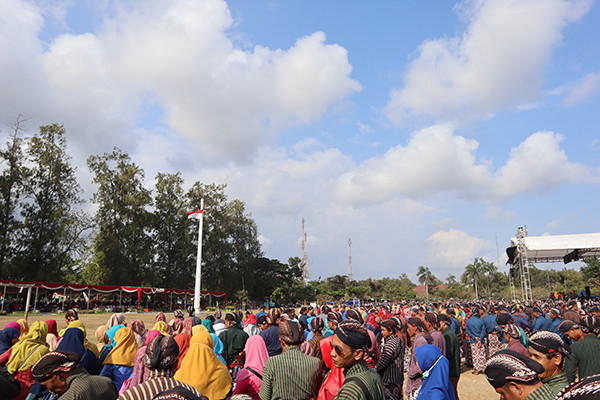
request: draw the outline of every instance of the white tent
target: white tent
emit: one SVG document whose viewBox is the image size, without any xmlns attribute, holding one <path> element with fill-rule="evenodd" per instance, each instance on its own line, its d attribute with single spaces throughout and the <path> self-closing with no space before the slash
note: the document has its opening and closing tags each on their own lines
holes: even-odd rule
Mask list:
<svg viewBox="0 0 600 400">
<path fill-rule="evenodd" d="M 600 258 L 600 233 L 590 233 L 588 234 L 558 235 L 552 236 L 529 236 L 521 239 L 526 250 L 526 258 L 530 263 L 553 262 L 561 262 L 568 263 L 572 261 L 589 258 Z M 520 252 L 518 245 L 519 238 L 512 237 L 511 240 L 511 247 L 507 248 L 508 262 L 513 265 L 519 262 Z"/>
</svg>

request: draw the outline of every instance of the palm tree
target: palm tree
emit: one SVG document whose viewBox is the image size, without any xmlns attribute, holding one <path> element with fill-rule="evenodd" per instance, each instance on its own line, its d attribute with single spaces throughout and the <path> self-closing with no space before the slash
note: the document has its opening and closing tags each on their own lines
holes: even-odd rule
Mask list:
<svg viewBox="0 0 600 400">
<path fill-rule="evenodd" d="M 433 284 L 435 278 L 431 272 L 428 267 L 419 266 L 418 269 L 417 275 L 420 283 L 425 285 L 427 301 L 429 300 L 428 291 L 429 285 Z"/>
<path fill-rule="evenodd" d="M 477 299 L 478 297 L 477 277 L 483 272 L 483 267 L 479 259 L 475 258 L 474 262 L 473 263 L 468 265 L 465 269 L 465 274 L 472 280 L 475 292 L 475 295 Z"/>
</svg>

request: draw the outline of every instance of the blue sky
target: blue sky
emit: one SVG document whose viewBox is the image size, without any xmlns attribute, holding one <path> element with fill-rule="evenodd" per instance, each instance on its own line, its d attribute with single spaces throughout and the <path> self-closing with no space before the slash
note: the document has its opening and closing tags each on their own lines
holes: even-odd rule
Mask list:
<svg viewBox="0 0 600 400">
<path fill-rule="evenodd" d="M 195 181 L 228 183 L 227 195 L 243 200 L 257 222 L 266 257 L 282 259 L 300 255 L 301 219 L 306 218 L 311 279 L 347 273 L 348 238 L 352 238 L 353 273 L 357 279 L 395 277 L 406 272 L 413 280 L 418 266 L 428 266 L 440 280 L 451 274 L 459 276 L 476 256 L 504 265 L 507 245 L 519 226 L 527 225 L 530 235 L 598 232 L 600 156 L 600 10 L 592 0 L 469 0 L 460 2 L 234 1 L 207 0 L 167 1 L 39 1 L 0 0 L 0 111 L 3 122 L 26 114 L 30 131 L 43 124 L 62 122 L 68 130 L 70 151 L 87 198 L 95 191 L 84 159 L 120 146 L 146 171 L 146 184 L 152 188 L 155 173 L 181 171 L 188 185 Z M 540 267 L 563 268 L 562 263 Z"/>
</svg>

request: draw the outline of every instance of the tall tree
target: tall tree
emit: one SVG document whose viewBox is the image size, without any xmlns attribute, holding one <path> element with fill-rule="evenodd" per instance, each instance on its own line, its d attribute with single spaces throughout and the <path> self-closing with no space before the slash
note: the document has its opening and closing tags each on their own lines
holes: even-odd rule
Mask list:
<svg viewBox="0 0 600 400">
<path fill-rule="evenodd" d="M 15 245 L 18 231 L 19 232 L 22 225 L 22 222 L 18 215 L 18 211 L 21 205 L 24 182 L 27 178 L 28 174 L 28 170 L 25 166 L 25 156 L 23 149 L 22 127 L 25 121 L 25 117 L 19 116 L 13 124 L 6 143 L 4 147 L 0 148 L 0 165 L 3 169 L 0 173 L 0 276 L 7 277 L 12 276 L 12 272 L 9 267 L 17 249 Z"/>
<path fill-rule="evenodd" d="M 20 240 L 21 251 L 18 262 L 23 278 L 29 279 L 54 281 L 70 274 L 82 245 L 82 235 L 89 226 L 84 214 L 75 207 L 82 202 L 80 196 L 81 190 L 75 176 L 75 169 L 71 164 L 71 159 L 68 155 L 66 145 L 66 132 L 62 124 L 55 124 L 40 127 L 40 131 L 29 140 L 27 152 L 28 160 L 31 164 L 29 177 L 25 180 L 25 192 L 27 199 L 22 208 L 22 214 L 24 218 L 23 234 Z"/>
<path fill-rule="evenodd" d="M 475 297 L 478 298 L 478 281 L 479 277 L 483 274 L 486 268 L 485 261 L 481 258 L 475 258 L 473 263 L 470 264 L 465 267 L 465 271 L 462 276 L 463 282 L 467 283 L 471 281 L 474 288 L 475 293 Z"/>
<path fill-rule="evenodd" d="M 153 245 L 155 250 L 154 269 L 157 275 L 156 284 L 167 287 L 184 288 L 193 288 L 193 281 L 189 278 L 195 274 L 195 264 L 192 257 L 194 250 L 186 211 L 186 204 L 183 187 L 183 180 L 180 173 L 172 174 L 165 174 L 159 173 L 156 178 L 156 191 L 154 199 L 154 224 L 152 233 Z"/>
<path fill-rule="evenodd" d="M 98 204 L 98 210 L 95 218 L 98 224 L 98 231 L 93 240 L 95 258 L 101 273 L 100 282 L 108 284 L 122 284 L 151 285 L 155 278 L 150 266 L 152 258 L 152 246 L 150 234 L 152 226 L 152 215 L 149 209 L 152 204 L 151 190 L 144 188 L 144 171 L 132 161 L 127 153 L 115 147 L 111 153 L 90 156 L 87 161 L 88 167 L 94 175 L 92 182 L 99 185 L 92 201 Z"/>
<path fill-rule="evenodd" d="M 426 291 L 426 295 L 428 301 L 429 299 L 429 289 L 437 280 L 437 279 L 432 273 L 428 267 L 419 266 L 417 273 L 418 278 L 420 283 L 425 285 Z"/>
</svg>

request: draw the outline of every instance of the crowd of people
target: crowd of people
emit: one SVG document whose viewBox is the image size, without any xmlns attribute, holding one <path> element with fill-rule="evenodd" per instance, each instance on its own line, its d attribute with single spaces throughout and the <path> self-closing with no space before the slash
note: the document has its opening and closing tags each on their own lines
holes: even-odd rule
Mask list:
<svg viewBox="0 0 600 400">
<path fill-rule="evenodd" d="M 486 301 L 459 303 L 399 303 L 361 307 L 331 306 L 292 308 L 260 309 L 258 313 L 227 312 L 223 316 L 219 310 L 203 319 L 194 315 L 194 309 L 176 310 L 170 322 L 162 311 L 157 313 L 151 330 L 139 319 L 128 322 L 124 314 L 115 313 L 95 333 L 97 345 L 88 341 L 86 330 L 75 309 L 68 309 L 65 318 L 66 326 L 59 331 L 56 320 L 36 321 L 30 327 L 25 320 L 10 322 L 0 333 L 0 393 L 7 399 L 89 399 L 164 400 L 173 399 L 244 400 L 307 399 L 389 400 L 404 399 L 459 400 L 458 387 L 462 371 L 471 366 L 473 375 L 484 374 L 489 384 L 505 400 L 600 399 L 600 310 L 595 303 L 573 301 L 566 302 L 541 302 L 521 303 Z"/>
</svg>

